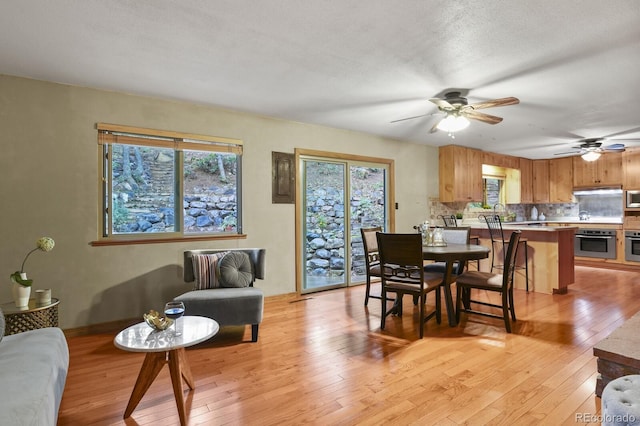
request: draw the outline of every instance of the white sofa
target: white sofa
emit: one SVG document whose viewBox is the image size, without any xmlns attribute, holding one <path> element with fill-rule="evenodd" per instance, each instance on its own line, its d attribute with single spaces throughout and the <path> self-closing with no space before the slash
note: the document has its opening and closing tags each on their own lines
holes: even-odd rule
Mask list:
<svg viewBox="0 0 640 426">
<path fill-rule="evenodd" d="M 0 380 L 3 390 L 0 400 L 0 426 L 31 425 L 54 426 L 57 422 L 58 412 L 66 380 L 69 362 L 68 346 L 62 330 L 58 328 L 45 328 L 4 336 L 4 319 L 0 310 Z"/>
</svg>

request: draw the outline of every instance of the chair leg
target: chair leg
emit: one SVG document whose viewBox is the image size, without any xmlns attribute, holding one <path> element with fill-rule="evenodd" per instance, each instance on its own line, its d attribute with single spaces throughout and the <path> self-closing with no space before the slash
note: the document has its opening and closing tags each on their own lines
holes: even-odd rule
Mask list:
<svg viewBox="0 0 640 426">
<path fill-rule="evenodd" d="M 460 320 L 460 314 L 462 306 L 462 297 L 463 287 L 458 284 L 456 284 L 456 309 L 455 313 L 456 317 L 456 323 L 459 324 Z"/>
<path fill-rule="evenodd" d="M 366 307 L 368 304 L 371 284 L 370 277 L 367 273 L 366 284 L 365 297 L 364 306 Z"/>
<path fill-rule="evenodd" d="M 257 342 L 258 338 L 258 334 L 259 324 L 253 324 L 251 325 L 252 329 L 252 342 Z"/>
<path fill-rule="evenodd" d="M 510 309 L 508 305 L 508 301 L 509 297 L 507 293 L 503 293 L 502 296 L 502 303 L 503 317 L 507 333 L 511 333 L 511 326 L 510 322 L 509 313 Z"/>
<path fill-rule="evenodd" d="M 527 241 L 524 241 L 524 245 L 525 251 L 524 249 L 525 257 L 525 266 L 524 264 L 525 270 L 526 288 L 526 292 L 530 291 L 529 290 L 529 283 L 528 264 L 528 246 Z"/>
<path fill-rule="evenodd" d="M 381 330 L 384 330 L 387 313 L 386 302 L 387 302 L 386 297 L 386 291 L 383 289 L 381 293 L 381 327 L 380 325 Z"/>
<path fill-rule="evenodd" d="M 435 300 L 436 308 L 436 315 L 435 313 L 437 324 L 441 324 L 441 311 L 442 299 L 441 290 L 439 286 L 436 290 Z"/>
<path fill-rule="evenodd" d="M 509 292 L 509 309 L 511 313 L 511 317 L 514 322 L 516 321 L 515 309 L 514 302 L 513 292 L 512 288 Z"/>
<path fill-rule="evenodd" d="M 464 305 L 465 309 L 470 309 L 471 297 L 470 298 L 471 292 L 471 288 L 467 288 L 463 287 L 462 290 L 462 301 Z"/>
<path fill-rule="evenodd" d="M 420 339 L 422 339 L 424 335 L 425 312 L 426 304 L 426 293 L 422 293 L 420 297 L 420 304 L 419 325 L 420 329 L 419 330 L 419 335 Z M 415 300 L 415 295 L 414 298 Z"/>
</svg>

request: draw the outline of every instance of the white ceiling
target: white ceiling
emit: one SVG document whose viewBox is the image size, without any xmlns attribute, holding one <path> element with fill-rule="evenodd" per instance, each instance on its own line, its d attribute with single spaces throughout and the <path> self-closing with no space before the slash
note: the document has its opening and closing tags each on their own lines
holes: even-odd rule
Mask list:
<svg viewBox="0 0 640 426">
<path fill-rule="evenodd" d="M 296 121 L 320 124 L 437 146 L 451 143 L 530 158 L 553 158 L 555 153 L 567 151 L 581 138 L 610 136 L 614 139 L 638 139 L 626 145 L 640 145 L 640 2 L 636 0 L 475 0 L 313 0 L 134 0 L 5 0 L 0 3 L 0 73 L 217 106 Z M 505 118 L 501 124 L 491 125 L 475 121 L 452 141 L 445 132 L 429 133 L 438 116 L 430 115 L 438 110 L 427 98 L 442 96 L 446 88 L 464 88 L 470 103 L 509 96 L 520 98 L 518 105 L 481 110 Z M 422 114 L 426 117 L 394 123 L 390 121 Z"/>
</svg>

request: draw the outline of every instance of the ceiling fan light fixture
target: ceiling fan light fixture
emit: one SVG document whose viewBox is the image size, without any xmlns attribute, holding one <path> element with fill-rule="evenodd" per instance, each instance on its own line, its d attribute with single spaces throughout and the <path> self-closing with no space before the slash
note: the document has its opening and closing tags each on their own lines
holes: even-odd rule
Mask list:
<svg viewBox="0 0 640 426">
<path fill-rule="evenodd" d="M 460 115 L 454 114 L 450 114 L 440 121 L 436 127 L 440 130 L 445 131 L 451 134 L 464 129 L 469 126 L 470 122 L 466 117 Z"/>
<path fill-rule="evenodd" d="M 601 155 L 601 153 L 596 151 L 589 151 L 581 155 L 582 159 L 589 162 L 596 161 Z"/>
</svg>

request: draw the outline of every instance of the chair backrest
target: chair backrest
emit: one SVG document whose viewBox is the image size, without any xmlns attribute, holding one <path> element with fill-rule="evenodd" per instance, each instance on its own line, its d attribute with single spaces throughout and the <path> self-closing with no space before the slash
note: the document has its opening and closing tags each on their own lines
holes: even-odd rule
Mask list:
<svg viewBox="0 0 640 426">
<path fill-rule="evenodd" d="M 365 256 L 365 260 L 367 269 L 370 269 L 370 267 L 379 263 L 379 259 L 378 244 L 376 234 L 378 232 L 382 232 L 383 230 L 381 226 L 376 226 L 378 227 L 360 228 Z"/>
<path fill-rule="evenodd" d="M 470 238 L 470 227 L 444 227 L 443 232 L 445 242 L 455 244 L 469 244 Z"/>
<path fill-rule="evenodd" d="M 265 275 L 265 262 L 266 250 L 257 248 L 246 248 L 244 249 L 200 249 L 184 251 L 183 276 L 185 282 L 193 282 L 195 279 L 192 257 L 197 254 L 211 254 L 229 251 L 241 251 L 247 253 L 250 259 L 252 266 L 254 279 L 264 279 Z"/>
<path fill-rule="evenodd" d="M 422 239 L 420 234 L 405 234 L 387 233 L 377 232 L 377 237 L 381 267 L 381 276 L 383 285 L 385 285 L 386 281 L 390 281 L 413 284 L 419 284 L 421 291 L 424 287 L 424 277 L 422 247 Z"/>
<path fill-rule="evenodd" d="M 521 230 L 515 230 L 511 235 L 509 241 L 506 255 L 505 260 L 505 264 L 503 272 L 503 291 L 512 288 L 513 286 L 517 252 L 521 235 Z"/>
<path fill-rule="evenodd" d="M 501 222 L 499 215 L 480 215 L 479 218 L 484 221 L 487 225 L 490 235 L 492 242 L 499 242 L 504 245 L 506 242 L 504 238 L 504 235 Z"/>
<path fill-rule="evenodd" d="M 457 227 L 457 223 L 456 216 L 454 215 L 438 215 L 437 218 L 441 219 L 443 222 L 445 227 Z"/>
<path fill-rule="evenodd" d="M 443 232 L 444 238 L 446 243 L 457 244 L 469 244 L 470 240 L 470 227 L 449 227 L 443 228 Z M 462 274 L 466 268 L 467 262 L 457 262 L 457 267 L 454 268 L 453 273 L 457 275 Z"/>
</svg>

